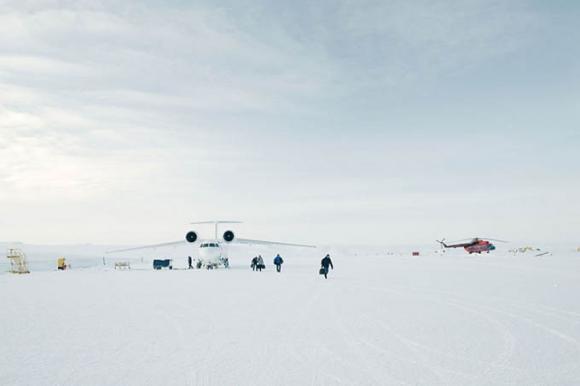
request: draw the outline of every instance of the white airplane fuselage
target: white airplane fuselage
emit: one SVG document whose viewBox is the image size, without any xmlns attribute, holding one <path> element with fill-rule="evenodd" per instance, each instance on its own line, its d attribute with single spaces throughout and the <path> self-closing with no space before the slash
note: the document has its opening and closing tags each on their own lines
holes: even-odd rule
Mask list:
<svg viewBox="0 0 580 386">
<path fill-rule="evenodd" d="M 227 260 L 227 256 L 224 250 L 219 242 L 215 240 L 206 240 L 201 242 L 200 242 L 198 251 L 199 259 L 204 267 L 216 267 L 222 265 L 226 265 Z"/>
</svg>

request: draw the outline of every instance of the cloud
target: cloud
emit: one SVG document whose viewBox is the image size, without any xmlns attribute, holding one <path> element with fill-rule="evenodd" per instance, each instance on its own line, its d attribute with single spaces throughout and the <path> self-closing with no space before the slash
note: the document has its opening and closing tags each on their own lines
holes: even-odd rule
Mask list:
<svg viewBox="0 0 580 386">
<path fill-rule="evenodd" d="M 271 32 L 262 39 L 269 41 L 282 41 L 290 46 L 316 58 L 320 63 L 332 63 L 333 70 L 339 74 L 339 81 L 352 87 L 374 87 L 404 86 L 468 67 L 478 66 L 494 59 L 526 48 L 539 32 L 540 17 L 524 2 L 518 1 L 509 3 L 493 0 L 451 1 L 438 2 L 422 1 L 386 1 L 365 0 L 361 1 L 317 2 L 302 2 L 298 5 L 262 5 L 253 19 L 241 21 L 246 28 L 257 30 L 261 29 L 252 22 L 256 20 Z"/>
<path fill-rule="evenodd" d="M 137 237 L 143 232 L 153 237 L 167 231 L 162 222 L 173 224 L 188 219 L 237 214 L 249 220 L 261 216 L 297 222 L 293 232 L 300 232 L 299 219 L 311 218 L 313 227 L 337 227 L 327 234 L 340 234 L 339 216 L 360 225 L 368 218 L 404 218 L 404 213 L 424 211 L 433 224 L 446 211 L 437 204 L 458 205 L 485 215 L 485 208 L 514 198 L 531 187 L 530 175 L 547 175 L 546 169 L 559 165 L 561 157 L 543 166 L 531 150 L 516 149 L 522 137 L 501 132 L 513 118 L 511 106 L 500 108 L 475 102 L 467 106 L 461 104 L 478 96 L 480 69 L 520 56 L 534 42 L 541 17 L 528 3 L 484 0 L 432 2 L 384 1 L 295 2 L 287 3 L 261 1 L 188 4 L 156 1 L 123 3 L 106 1 L 4 1 L 0 7 L 0 178 L 0 205 L 30 218 L 39 210 L 48 218 L 67 212 L 71 223 L 86 217 L 95 218 L 92 231 L 118 220 Z M 434 89 L 446 90 L 456 98 L 443 109 Z M 518 98 L 529 118 L 518 123 L 535 121 L 524 98 Z M 542 137 L 525 137 L 533 144 L 544 144 Z M 459 73 L 466 74 L 460 80 L 451 79 Z M 460 89 L 466 79 L 470 90 Z M 507 163 L 516 171 L 504 170 Z"/>
<path fill-rule="evenodd" d="M 7 55 L 2 55 L 0 58 L 0 67 L 5 74 L 21 74 L 30 76 L 32 74 L 39 74 L 46 75 L 64 73 L 71 75 L 75 72 L 77 76 L 87 72 L 86 69 L 79 65 L 70 63 L 53 58 L 29 56 Z"/>
</svg>

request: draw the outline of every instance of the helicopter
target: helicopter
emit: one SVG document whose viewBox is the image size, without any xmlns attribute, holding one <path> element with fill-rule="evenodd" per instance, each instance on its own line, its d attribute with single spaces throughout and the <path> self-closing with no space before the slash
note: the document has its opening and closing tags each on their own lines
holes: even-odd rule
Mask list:
<svg viewBox="0 0 580 386">
<path fill-rule="evenodd" d="M 455 242 L 457 244 L 451 244 L 449 245 L 445 243 L 445 239 L 440 240 L 436 240 L 442 247 L 447 248 L 456 248 L 463 247 L 468 254 L 476 253 L 481 254 L 483 251 L 488 253 L 496 249 L 495 245 L 489 241 L 507 242 L 508 241 L 494 239 L 490 238 L 482 239 L 484 238 L 475 237 L 475 238 L 459 240 Z"/>
</svg>

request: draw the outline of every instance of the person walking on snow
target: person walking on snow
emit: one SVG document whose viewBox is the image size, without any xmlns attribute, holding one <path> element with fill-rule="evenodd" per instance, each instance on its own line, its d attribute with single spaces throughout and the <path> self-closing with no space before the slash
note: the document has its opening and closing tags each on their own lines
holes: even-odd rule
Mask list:
<svg viewBox="0 0 580 386">
<path fill-rule="evenodd" d="M 320 273 L 323 274 L 324 274 L 325 279 L 327 279 L 327 275 L 329 271 L 329 265 L 333 270 L 333 264 L 329 254 L 327 254 L 321 261 L 321 268 Z"/>
<path fill-rule="evenodd" d="M 265 266 L 264 261 L 261 255 L 259 255 L 257 259 L 257 264 L 256 266 L 257 270 L 261 272 L 262 269 L 265 269 Z"/>
<path fill-rule="evenodd" d="M 192 261 L 192 257 L 190 256 L 188 256 L 188 269 L 193 269 Z"/>
<path fill-rule="evenodd" d="M 258 259 L 256 255 L 251 261 L 251 267 L 253 271 L 255 271 L 257 267 L 257 261 Z"/>
<path fill-rule="evenodd" d="M 273 261 L 273 262 L 276 267 L 277 272 L 281 272 L 281 265 L 282 265 L 284 261 L 283 260 L 279 254 L 277 254 Z"/>
</svg>

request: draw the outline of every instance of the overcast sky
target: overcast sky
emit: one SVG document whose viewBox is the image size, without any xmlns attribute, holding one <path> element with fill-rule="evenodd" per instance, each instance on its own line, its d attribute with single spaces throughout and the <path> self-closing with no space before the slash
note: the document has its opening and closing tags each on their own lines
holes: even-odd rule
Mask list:
<svg viewBox="0 0 580 386">
<path fill-rule="evenodd" d="M 246 221 L 237 232 L 246 237 L 302 242 L 356 244 L 427 243 L 438 237 L 459 238 L 479 235 L 514 240 L 580 241 L 580 3 L 573 1 L 464 0 L 450 1 L 221 1 L 91 1 L 0 1 L 0 240 L 39 243 L 150 243 L 181 239 L 194 220 L 229 219 Z"/>
</svg>

